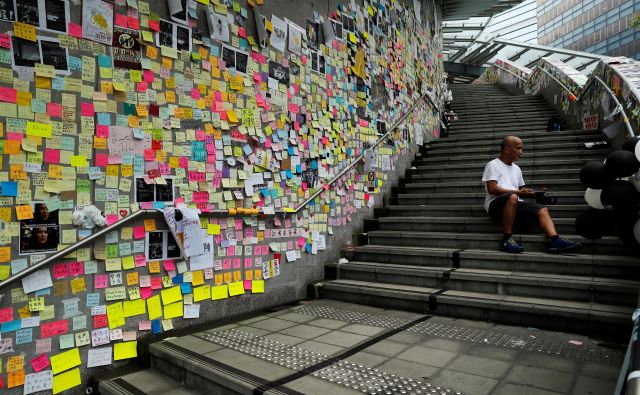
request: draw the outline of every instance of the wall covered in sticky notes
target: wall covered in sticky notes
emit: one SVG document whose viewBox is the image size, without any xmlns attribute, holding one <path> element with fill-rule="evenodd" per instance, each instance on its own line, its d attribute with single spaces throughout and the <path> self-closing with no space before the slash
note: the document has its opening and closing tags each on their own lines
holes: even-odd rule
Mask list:
<svg viewBox="0 0 640 395">
<path fill-rule="evenodd" d="M 335 258 L 353 230 L 410 163 L 415 147 L 438 135 L 438 112 L 422 102 L 399 129 L 331 185 L 327 184 L 403 116 L 423 93 L 430 91 L 435 102 L 441 103 L 443 74 L 441 32 L 433 2 L 422 1 L 420 12 L 391 0 L 338 3 L 330 1 L 303 2 L 294 10 L 283 0 L 266 0 L 258 11 L 242 1 L 211 0 L 213 15 L 222 28 L 209 31 L 204 2 L 191 2 L 181 18 L 169 15 L 166 2 L 133 0 L 31 1 L 26 8 L 8 0 L 0 13 L 0 44 L 0 281 L 89 236 L 99 228 L 83 207 L 95 206 L 108 226 L 139 211 L 176 207 L 199 210 L 189 232 L 175 233 L 163 216 L 146 215 L 117 228 L 50 265 L 0 289 L 0 367 L 0 391 L 11 394 L 38 389 L 81 392 L 89 376 L 137 357 L 137 339 L 153 334 L 170 335 L 172 329 L 241 314 L 304 298 L 307 284 L 322 278 L 322 264 Z M 329 23 L 307 25 L 314 11 Z M 267 31 L 256 27 L 256 13 L 265 16 Z M 296 209 L 318 190 L 322 192 L 300 211 Z"/>
</svg>

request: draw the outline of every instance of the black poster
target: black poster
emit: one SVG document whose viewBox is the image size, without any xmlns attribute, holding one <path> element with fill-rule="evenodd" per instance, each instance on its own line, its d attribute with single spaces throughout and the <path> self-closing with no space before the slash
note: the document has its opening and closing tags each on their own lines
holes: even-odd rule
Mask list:
<svg viewBox="0 0 640 395">
<path fill-rule="evenodd" d="M 14 21 L 15 19 L 14 3 L 13 0 L 0 0 L 0 20 Z"/>
<path fill-rule="evenodd" d="M 184 50 L 189 51 L 191 46 L 191 38 L 190 29 L 188 28 L 177 25 L 176 27 L 177 29 L 177 42 L 176 49 L 180 51 Z"/>
<path fill-rule="evenodd" d="M 114 66 L 126 69 L 132 69 L 141 70 L 141 51 L 140 44 L 138 41 L 138 31 L 133 30 L 120 27 L 114 25 L 113 38 L 113 58 Z"/>
<path fill-rule="evenodd" d="M 248 54 L 236 51 L 235 66 L 236 70 L 239 72 L 246 73 L 248 60 Z"/>
<path fill-rule="evenodd" d="M 57 0 L 45 0 L 46 22 L 46 28 L 50 30 L 54 30 L 60 32 L 66 33 L 67 29 L 67 17 L 65 13 L 65 4 L 67 3 Z"/>
<path fill-rule="evenodd" d="M 148 237 L 148 259 L 162 259 L 164 254 L 163 255 L 164 245 L 164 232 L 160 231 L 156 231 L 152 232 L 149 232 Z"/>
<path fill-rule="evenodd" d="M 137 178 L 135 182 L 136 202 L 150 202 L 154 201 L 154 197 L 155 191 L 154 184 L 147 184 L 143 178 Z"/>
<path fill-rule="evenodd" d="M 309 48 L 318 49 L 319 45 L 319 24 L 309 19 L 305 22 L 307 23 L 306 28 L 307 40 Z"/>
<path fill-rule="evenodd" d="M 12 37 L 12 47 L 14 59 L 14 65 L 19 66 L 35 67 L 35 63 L 41 63 L 40 51 L 36 42 L 33 42 L 14 37 Z"/>
<path fill-rule="evenodd" d="M 157 184 L 155 186 L 155 201 L 162 202 L 173 202 L 173 190 L 172 179 L 168 178 L 166 181 L 167 185 Z"/>
<path fill-rule="evenodd" d="M 56 252 L 60 239 L 60 233 L 58 215 L 58 211 L 50 212 L 44 202 L 33 203 L 33 219 L 20 221 L 20 240 L 19 251 L 20 255 L 41 253 Z"/>
<path fill-rule="evenodd" d="M 173 25 L 171 22 L 167 22 L 160 19 L 159 26 L 159 45 L 168 47 L 173 48 Z"/>
<path fill-rule="evenodd" d="M 269 77 L 278 80 L 280 84 L 289 85 L 289 68 L 282 65 L 273 61 L 269 61 Z"/>
<path fill-rule="evenodd" d="M 65 48 L 60 47 L 59 43 L 57 42 L 45 40 L 41 40 L 40 42 L 42 53 L 42 63 L 54 66 L 56 70 L 68 70 L 67 57 L 67 53 Z"/>
<path fill-rule="evenodd" d="M 222 58 L 225 62 L 226 67 L 229 68 L 234 68 L 235 66 L 235 51 L 231 48 L 224 46 L 223 45 L 222 52 Z"/>
<path fill-rule="evenodd" d="M 16 5 L 17 13 L 17 21 L 28 24 L 40 27 L 39 13 L 38 4 L 38 0 L 19 0 Z"/>
</svg>

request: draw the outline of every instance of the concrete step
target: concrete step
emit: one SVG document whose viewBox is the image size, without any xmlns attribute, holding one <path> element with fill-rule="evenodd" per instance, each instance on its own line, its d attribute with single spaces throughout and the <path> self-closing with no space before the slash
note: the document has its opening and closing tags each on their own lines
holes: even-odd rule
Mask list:
<svg viewBox="0 0 640 395">
<path fill-rule="evenodd" d="M 374 230 L 367 233 L 369 244 L 389 246 L 430 247 L 468 249 L 481 249 L 491 251 L 499 251 L 499 244 L 503 236 L 500 231 L 493 233 L 468 233 L 434 232 Z M 576 235 L 564 234 L 563 237 L 582 243 L 581 254 L 630 255 L 630 251 L 623 246 L 619 239 L 608 236 L 598 240 L 589 240 Z M 526 252 L 547 252 L 546 236 L 539 234 L 515 234 L 514 239 L 523 245 Z"/>
<path fill-rule="evenodd" d="M 590 150 L 576 149 L 566 149 L 551 152 L 537 151 L 529 151 L 525 152 L 522 159 L 517 163 L 529 161 L 543 161 L 566 158 L 571 158 L 591 160 L 604 160 L 611 151 L 610 149 L 594 149 Z M 453 152 L 450 156 L 427 157 L 414 162 L 417 166 L 438 163 L 442 164 L 447 163 L 482 163 L 486 164 L 487 162 L 496 158 L 493 154 L 459 155 Z"/>
<path fill-rule="evenodd" d="M 502 127 L 516 126 L 524 128 L 529 127 L 538 127 L 543 124 L 546 126 L 548 119 L 545 115 L 541 115 L 541 112 L 537 111 L 529 116 L 516 118 L 506 117 L 501 117 L 498 119 L 490 118 L 480 114 L 472 117 L 466 116 L 450 122 L 450 129 L 463 129 L 468 128 L 472 129 L 478 127 L 490 126 L 503 128 Z"/>
<path fill-rule="evenodd" d="M 482 205 L 458 204 L 456 205 L 392 205 L 387 208 L 384 216 L 405 217 L 423 217 L 434 216 L 438 217 L 447 216 L 461 216 L 467 218 L 474 217 L 487 217 L 487 213 Z M 550 205 L 548 207 L 553 218 L 575 218 L 581 213 L 590 207 L 586 204 L 566 205 Z"/>
<path fill-rule="evenodd" d="M 434 173 L 433 169 L 427 170 L 418 170 L 417 168 L 407 171 L 406 183 L 419 182 L 459 182 L 478 179 L 480 172 L 450 172 Z M 580 168 L 574 168 L 554 170 L 540 170 L 533 168 L 523 171 L 523 176 L 526 182 L 533 179 L 546 180 L 579 178 Z"/>
<path fill-rule="evenodd" d="M 414 311 L 424 312 L 517 325 L 541 328 L 549 328 L 569 332 L 594 334 L 624 341 L 631 327 L 630 315 L 634 309 L 622 306 L 583 302 L 462 291 L 405 285 L 379 283 L 351 280 L 325 281 L 319 289 L 322 297 L 341 300 L 347 302 Z"/>
<path fill-rule="evenodd" d="M 335 263 L 327 266 L 325 273 L 329 272 L 333 277 L 326 275 L 327 280 L 335 279 L 364 281 L 377 283 L 396 284 L 503 295 L 507 295 L 608 304 L 632 307 L 636 306 L 640 282 L 627 280 L 581 276 L 562 275 L 546 273 L 531 273 L 507 270 L 497 270 L 435 267 L 355 261 L 341 264 Z"/>
<path fill-rule="evenodd" d="M 427 247 L 407 247 L 376 245 L 363 245 L 343 250 L 342 255 L 351 261 L 360 261 L 384 263 L 390 265 L 400 264 L 418 266 L 491 270 L 579 276 L 612 278 L 634 280 L 640 280 L 640 273 L 637 269 L 637 258 L 632 256 L 580 254 L 572 254 L 556 255 L 543 252 L 532 252 L 526 251 L 520 254 L 512 254 L 498 251 L 496 247 L 488 250 Z"/>
<path fill-rule="evenodd" d="M 536 149 L 537 145 L 544 144 L 557 143 L 561 144 L 566 143 L 581 143 L 595 141 L 599 141 L 603 139 L 601 133 L 569 134 L 564 132 L 569 132 L 568 130 L 561 132 L 537 132 L 532 136 L 530 132 L 528 136 L 524 136 L 519 133 L 517 134 L 523 139 L 525 144 L 524 148 L 528 150 Z M 490 137 L 483 140 L 471 139 L 458 139 L 455 134 L 448 137 L 438 139 L 430 142 L 428 146 L 431 149 L 456 149 L 479 148 L 494 149 L 500 146 L 503 137 L 493 138 Z"/>
<path fill-rule="evenodd" d="M 428 150 L 426 157 L 450 156 L 453 152 L 457 155 L 473 155 L 477 154 L 484 155 L 488 154 L 497 157 L 500 153 L 500 147 L 498 143 L 494 146 L 484 144 L 483 146 L 463 147 L 456 147 L 454 151 L 451 147 L 435 145 Z M 571 149 L 576 149 L 585 150 L 584 142 L 580 141 L 553 141 L 555 142 L 541 143 L 527 143 L 524 148 L 525 155 L 531 152 L 536 152 L 540 151 L 547 152 L 561 151 Z M 610 147 L 599 146 L 598 149 L 605 149 Z"/>
<path fill-rule="evenodd" d="M 445 216 L 441 217 L 414 217 L 409 220 L 405 217 L 384 217 L 376 220 L 379 230 L 398 231 L 433 232 L 444 232 L 477 233 L 481 232 L 492 233 L 499 233 L 501 229 L 500 224 L 487 217 L 458 217 Z M 554 223 L 559 234 L 575 234 L 575 218 L 554 218 Z M 538 234 L 542 231 L 536 226 L 524 229 L 517 226 L 514 229 L 514 233 Z"/>
<path fill-rule="evenodd" d="M 461 132 L 451 133 L 447 137 L 432 142 L 432 144 L 449 143 L 466 143 L 493 144 L 498 143 L 498 146 L 503 137 L 510 134 L 499 130 L 482 133 L 465 133 Z M 516 134 L 525 142 L 525 147 L 529 139 L 554 137 L 561 139 L 571 136 L 602 136 L 601 132 L 597 130 L 591 130 L 587 131 L 581 130 L 567 130 L 551 132 L 547 131 L 546 128 L 539 130 L 522 130 Z"/>
<path fill-rule="evenodd" d="M 483 207 L 486 196 L 484 192 L 457 192 L 453 193 L 400 193 L 392 199 L 392 204 L 407 205 L 451 205 L 468 204 Z M 551 196 L 557 197 L 557 204 L 562 205 L 581 204 L 585 204 L 584 195 L 584 191 L 557 191 L 551 190 L 547 193 Z"/>
<path fill-rule="evenodd" d="M 443 172 L 455 170 L 475 171 L 481 174 L 487 163 L 496 157 L 486 155 L 481 159 L 475 160 L 471 159 L 452 161 L 441 161 L 435 158 L 426 158 L 415 161 L 413 165 L 419 171 Z M 584 157 L 569 157 L 569 159 L 560 159 L 552 157 L 549 158 L 539 157 L 537 161 L 530 157 L 526 157 L 516 163 L 520 167 L 523 172 L 532 169 L 547 170 L 576 168 L 580 168 L 586 163 L 591 160 L 604 160 L 607 155 L 601 153 L 594 158 Z"/>
<path fill-rule="evenodd" d="M 456 192 L 475 192 L 484 190 L 485 184 L 481 179 L 481 175 L 476 173 L 475 181 L 434 182 L 422 182 L 415 180 L 404 185 L 404 193 L 427 193 L 431 192 L 435 193 Z M 535 189 L 546 187 L 550 190 L 579 191 L 584 192 L 586 188 L 581 184 L 577 174 L 574 178 L 560 179 L 527 179 L 526 182 L 529 187 Z"/>
<path fill-rule="evenodd" d="M 200 395 L 201 392 L 185 387 L 181 382 L 164 375 L 152 369 L 146 369 L 123 375 L 107 380 L 101 380 L 99 386 L 100 394 L 105 395 L 139 395 L 144 394 L 153 395 L 160 394 L 183 395 Z"/>
</svg>

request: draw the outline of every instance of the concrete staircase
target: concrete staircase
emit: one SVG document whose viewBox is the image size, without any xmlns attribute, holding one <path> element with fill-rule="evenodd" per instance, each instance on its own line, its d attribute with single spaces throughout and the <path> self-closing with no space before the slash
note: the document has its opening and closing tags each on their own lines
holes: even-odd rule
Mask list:
<svg viewBox="0 0 640 395">
<path fill-rule="evenodd" d="M 367 221 L 363 234 L 356 235 L 358 245 L 343 252 L 349 263 L 327 265 L 324 281 L 316 286 L 319 297 L 376 306 L 565 331 L 592 334 L 626 341 L 631 325 L 631 314 L 637 303 L 640 272 L 636 270 L 638 262 L 614 236 L 595 241 L 583 239 L 575 234 L 574 221 L 577 214 L 587 208 L 578 176 L 581 166 L 589 160 L 603 160 L 611 150 L 607 148 L 585 149 L 584 142 L 602 140 L 600 131 L 582 130 L 545 131 L 548 119 L 557 114 L 542 98 L 534 96 L 511 96 L 495 85 L 453 85 L 453 107 L 460 119 L 452 123 L 448 137 L 435 141 L 415 159 L 414 165 L 396 190 L 388 206 L 377 211 L 375 219 Z M 485 193 L 481 177 L 486 162 L 498 156 L 502 136 L 516 134 L 524 140 L 524 155 L 519 163 L 528 186 L 546 188 L 559 202 L 549 208 L 559 232 L 565 237 L 582 242 L 583 248 L 579 254 L 551 255 L 546 252 L 546 240 L 538 229 L 516 231 L 515 238 L 525 246 L 525 253 L 516 255 L 499 252 L 500 227 L 488 218 L 483 207 Z"/>
</svg>

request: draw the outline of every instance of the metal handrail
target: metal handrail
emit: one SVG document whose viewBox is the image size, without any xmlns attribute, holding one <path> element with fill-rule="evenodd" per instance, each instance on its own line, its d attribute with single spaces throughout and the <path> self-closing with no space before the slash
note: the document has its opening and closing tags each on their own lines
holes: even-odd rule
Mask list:
<svg viewBox="0 0 640 395">
<path fill-rule="evenodd" d="M 31 266 L 19 272 L 14 274 L 0 282 L 0 289 L 15 281 L 19 280 L 37 271 L 42 268 L 90 243 L 100 237 L 142 216 L 154 214 L 159 214 L 158 210 L 141 209 L 107 226 L 79 241 L 51 255 Z M 437 109 L 430 97 L 424 94 L 414 104 L 409 111 L 400 118 L 387 133 L 380 137 L 372 147 L 375 147 L 392 133 L 415 109 L 426 97 L 431 104 Z M 277 210 L 276 213 L 297 213 L 325 190 L 324 186 L 294 209 Z M 341 171 L 333 179 L 324 185 L 329 186 L 336 182 L 343 175 L 357 164 L 365 156 L 361 153 L 357 158 Z M 218 210 L 209 210 L 204 214 L 229 214 L 228 210 L 216 209 Z"/>
<path fill-rule="evenodd" d="M 590 85 L 594 80 L 600 83 L 613 99 L 621 111 L 627 129 L 630 137 L 634 137 L 635 134 L 623 106 L 619 101 L 614 92 L 609 88 L 607 84 L 598 77 L 594 75 L 591 75 L 588 82 L 583 86 L 582 91 L 579 95 L 575 95 L 567 86 L 552 75 L 548 71 L 541 67 L 537 66 L 536 69 L 541 71 L 548 75 L 555 81 L 565 90 L 576 97 L 576 101 L 580 101 L 587 93 Z M 492 65 L 509 73 L 526 82 L 527 80 L 504 68 L 494 63 Z M 638 95 L 635 96 L 640 100 L 640 93 L 634 88 L 631 92 Z M 618 73 L 615 74 L 624 79 L 625 77 Z M 630 86 L 627 80 L 624 81 Z"/>
<path fill-rule="evenodd" d="M 492 64 L 492 65 L 506 72 L 511 74 L 517 78 L 525 82 L 527 82 L 527 80 L 526 79 L 507 69 L 497 64 L 493 63 Z"/>
<path fill-rule="evenodd" d="M 360 162 L 364 156 L 363 152 L 353 161 L 336 175 L 333 179 L 326 183 L 298 206 L 294 209 L 290 209 L 278 210 L 279 213 L 287 212 L 296 213 L 298 212 L 312 201 L 331 185 L 338 181 L 342 176 Z M 391 128 L 387 133 L 380 137 L 372 147 L 372 148 L 377 146 L 393 132 L 415 109 L 426 97 L 433 107 L 438 108 L 428 95 L 425 93 L 416 101 L 409 111 L 406 112 Z"/>
</svg>

